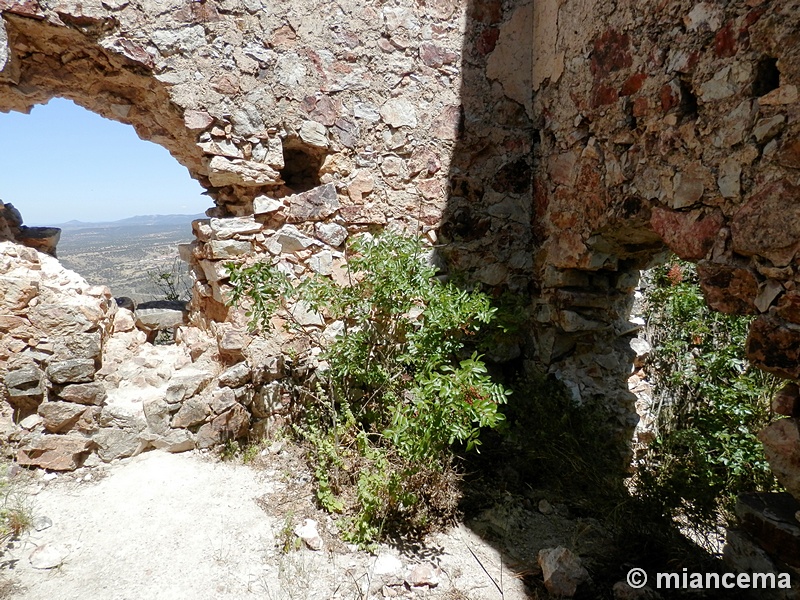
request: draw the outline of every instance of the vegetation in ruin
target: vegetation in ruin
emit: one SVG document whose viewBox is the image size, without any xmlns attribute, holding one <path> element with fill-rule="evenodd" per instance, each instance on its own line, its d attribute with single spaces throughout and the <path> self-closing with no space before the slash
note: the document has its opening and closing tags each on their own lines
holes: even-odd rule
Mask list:
<svg viewBox="0 0 800 600">
<path fill-rule="evenodd" d="M 229 265 L 234 303 L 246 303 L 253 328 L 268 329 L 276 311 L 286 317 L 289 328 L 310 344 L 324 348 L 314 369 L 308 369 L 301 385 L 305 417 L 297 432 L 310 444 L 314 458 L 318 500 L 325 509 L 343 515 L 340 523 L 345 538 L 366 546 L 391 533 L 424 529 L 454 516 L 459 496 L 453 458 L 454 445 L 469 450 L 480 447 L 480 428 L 497 428 L 504 419 L 498 407 L 505 403 L 510 392 L 494 381 L 472 343 L 478 331 L 493 323 L 496 312 L 485 293 L 466 291 L 436 278 L 436 269 L 425 260 L 426 253 L 419 240 L 385 233 L 377 237 L 363 236 L 350 246 L 346 265 L 347 285 L 339 285 L 331 278 L 319 276 L 296 282 L 272 265 L 260 263 L 247 267 Z M 321 328 L 300 317 L 300 312 L 321 313 L 333 323 L 326 336 Z"/>
<path fill-rule="evenodd" d="M 718 313 L 707 307 L 700 289 L 694 265 L 676 259 L 654 270 L 648 300 L 651 343 L 654 348 L 648 369 L 659 400 L 657 417 L 658 435 L 638 469 L 638 492 L 668 515 L 680 519 L 698 539 L 730 519 L 737 494 L 744 492 L 773 490 L 777 485 L 764 456 L 762 445 L 756 435 L 770 420 L 770 399 L 777 387 L 776 378 L 748 364 L 744 352 L 750 317 Z"/>
<path fill-rule="evenodd" d="M 158 290 L 161 298 L 170 301 L 188 301 L 191 297 L 191 290 L 187 283 L 188 275 L 187 265 L 178 258 L 174 258 L 172 263 L 163 267 L 163 270 L 152 269 L 147 271 L 147 275 L 154 289 Z"/>
<path fill-rule="evenodd" d="M 14 481 L 9 473 L 10 463 L 3 462 L 0 475 L 0 546 L 4 546 L 9 540 L 17 537 L 29 529 L 32 525 L 33 514 L 29 497 L 21 490 L 19 485 Z"/>
</svg>

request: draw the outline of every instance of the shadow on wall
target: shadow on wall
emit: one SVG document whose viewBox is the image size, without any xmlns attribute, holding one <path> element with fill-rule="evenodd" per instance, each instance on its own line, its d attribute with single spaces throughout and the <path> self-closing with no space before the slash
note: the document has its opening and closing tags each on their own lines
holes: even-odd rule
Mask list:
<svg viewBox="0 0 800 600">
<path fill-rule="evenodd" d="M 534 231 L 532 161 L 534 127 L 532 99 L 533 0 L 468 0 L 461 61 L 462 83 L 460 94 L 461 105 L 443 113 L 434 124 L 436 136 L 452 135 L 455 140 L 449 175 L 448 202 L 437 234 L 443 256 L 452 270 L 497 291 L 508 290 L 527 308 L 538 287 L 534 264 L 536 240 Z M 514 541 L 506 539 L 505 532 L 487 531 L 481 517 L 469 524 L 475 533 L 492 541 L 503 556 L 503 560 L 524 577 L 535 564 L 535 549 L 523 539 L 530 532 L 520 531 L 514 518 L 507 516 L 503 525 L 516 530 Z M 488 470 L 503 471 L 496 476 L 502 479 L 518 477 L 500 465 L 502 458 L 495 455 Z M 511 355 L 495 358 L 514 359 L 525 350 L 515 348 Z M 498 565 L 487 563 L 484 569 L 490 578 Z"/>
<path fill-rule="evenodd" d="M 440 116 L 440 120 L 450 120 L 457 135 L 449 175 L 448 205 L 438 234 L 441 242 L 447 244 L 444 253 L 453 269 L 471 274 L 472 278 L 490 286 L 505 286 L 518 293 L 527 293 L 531 282 L 533 265 L 532 206 L 532 153 L 533 127 L 531 75 L 532 71 L 532 26 L 533 4 L 531 0 L 490 0 L 486 2 L 469 1 L 462 56 L 461 110 Z"/>
</svg>

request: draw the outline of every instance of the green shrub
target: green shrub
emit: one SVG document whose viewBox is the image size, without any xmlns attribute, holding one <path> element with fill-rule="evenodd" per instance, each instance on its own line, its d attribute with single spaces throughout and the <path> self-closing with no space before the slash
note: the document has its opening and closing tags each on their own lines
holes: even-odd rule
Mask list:
<svg viewBox="0 0 800 600">
<path fill-rule="evenodd" d="M 749 365 L 743 352 L 751 317 L 720 314 L 707 306 L 701 292 L 693 264 L 675 260 L 653 272 L 653 288 L 647 296 L 649 324 L 654 349 L 647 368 L 661 405 L 657 418 L 658 434 L 639 470 L 639 491 L 648 499 L 658 503 L 668 515 L 684 519 L 698 533 L 717 527 L 731 513 L 737 493 L 772 489 L 776 485 L 756 435 L 770 418 L 770 400 L 777 383 L 775 378 Z"/>
<path fill-rule="evenodd" d="M 471 348 L 479 330 L 492 323 L 496 315 L 489 298 L 479 291 L 467 291 L 436 279 L 436 270 L 424 260 L 425 250 L 419 240 L 386 233 L 374 238 L 364 235 L 348 248 L 346 267 L 349 283 L 343 287 L 327 277 L 317 276 L 293 282 L 275 266 L 262 263 L 247 267 L 228 265 L 233 302 L 246 305 L 253 329 L 269 330 L 271 317 L 280 309 L 290 328 L 304 336 L 310 345 L 326 346 L 318 328 L 301 325 L 293 316 L 292 308 L 298 302 L 342 324 L 343 330 L 319 357 L 323 367 L 310 372 L 305 382 L 306 414 L 299 431 L 312 446 L 315 461 L 320 505 L 333 512 L 343 512 L 344 537 L 365 545 L 383 536 L 387 525 L 393 529 L 426 528 L 438 520 L 451 517 L 457 498 L 451 448 L 458 444 L 472 450 L 480 445 L 480 428 L 499 426 L 504 416 L 497 410 L 510 393 L 492 380 L 480 356 Z"/>
</svg>

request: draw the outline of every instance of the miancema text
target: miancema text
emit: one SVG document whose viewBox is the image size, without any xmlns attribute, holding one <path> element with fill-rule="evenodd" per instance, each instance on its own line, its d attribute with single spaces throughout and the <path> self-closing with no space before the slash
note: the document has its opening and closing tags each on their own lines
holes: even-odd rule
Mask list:
<svg viewBox="0 0 800 600">
<path fill-rule="evenodd" d="M 661 589 L 719 589 L 723 588 L 730 589 L 736 588 L 743 589 L 791 589 L 791 582 L 789 573 L 721 573 L 689 573 L 685 568 L 682 573 L 656 573 L 656 588 Z"/>
</svg>

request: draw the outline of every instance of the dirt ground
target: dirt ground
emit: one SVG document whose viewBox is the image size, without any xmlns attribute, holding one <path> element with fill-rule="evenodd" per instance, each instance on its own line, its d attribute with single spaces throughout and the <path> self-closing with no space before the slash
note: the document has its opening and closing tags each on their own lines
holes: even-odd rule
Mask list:
<svg viewBox="0 0 800 600">
<path fill-rule="evenodd" d="M 194 453 L 176 454 L 154 451 L 132 458 L 56 476 L 38 471 L 27 484 L 35 527 L 11 544 L 1 560 L 14 587 L 13 597 L 35 600 L 155 600 L 297 599 L 423 597 L 514 600 L 530 597 L 518 569 L 509 569 L 502 544 L 486 542 L 493 537 L 475 527 L 458 526 L 409 549 L 382 546 L 373 554 L 337 542 L 335 523 L 314 507 L 309 474 L 290 450 L 278 446 L 263 450 L 256 468 Z M 323 548 L 315 552 L 301 543 L 292 531 L 309 517 L 317 521 Z M 498 528 L 498 536 L 515 523 L 515 515 L 495 512 L 484 520 L 485 528 Z M 33 568 L 44 559 L 60 564 L 51 568 Z"/>
</svg>

